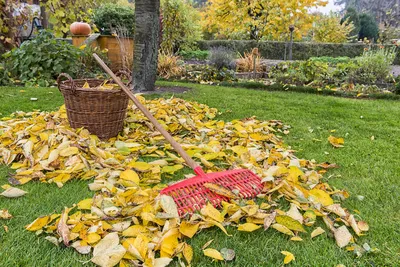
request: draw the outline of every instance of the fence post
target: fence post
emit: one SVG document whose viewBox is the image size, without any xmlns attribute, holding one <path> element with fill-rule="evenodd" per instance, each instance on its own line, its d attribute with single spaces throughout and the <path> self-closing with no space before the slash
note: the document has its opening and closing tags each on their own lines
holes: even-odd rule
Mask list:
<svg viewBox="0 0 400 267">
<path fill-rule="evenodd" d="M 290 33 L 290 37 L 289 50 L 289 54 L 288 59 L 291 60 L 292 60 L 292 54 L 293 38 L 293 32 L 295 28 L 294 29 L 294 25 L 290 25 L 289 27 Z"/>
</svg>

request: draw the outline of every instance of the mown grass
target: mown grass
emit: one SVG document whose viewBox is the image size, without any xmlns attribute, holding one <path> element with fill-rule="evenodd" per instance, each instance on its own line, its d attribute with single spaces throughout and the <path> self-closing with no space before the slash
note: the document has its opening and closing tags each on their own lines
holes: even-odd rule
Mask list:
<svg viewBox="0 0 400 267">
<path fill-rule="evenodd" d="M 329 171 L 325 177 L 334 187 L 347 189 L 352 196 L 342 204 L 351 210 L 358 210 L 361 218 L 369 223 L 370 229 L 366 236 L 358 238 L 359 244 L 367 243 L 372 247 L 377 247 L 381 252 L 357 258 L 350 252 L 338 248 L 332 238 L 327 238 L 325 234 L 312 240 L 305 234 L 303 242 L 291 242 L 288 237 L 273 230 L 265 232 L 261 230 L 251 233 L 238 232 L 233 228 L 227 228 L 233 236 L 227 237 L 219 229 L 204 230 L 189 241 L 195 249 L 193 266 L 282 266 L 283 256 L 279 251 L 286 250 L 292 252 L 296 258 L 291 266 L 335 266 L 340 263 L 349 266 L 400 266 L 400 214 L 399 210 L 400 190 L 399 186 L 400 166 L 400 124 L 399 120 L 400 102 L 380 100 L 359 100 L 320 96 L 289 92 L 272 92 L 248 90 L 244 89 L 164 82 L 159 82 L 163 86 L 186 86 L 194 89 L 178 96 L 188 100 L 194 100 L 217 108 L 222 112 L 218 119 L 229 120 L 255 116 L 262 120 L 277 119 L 292 126 L 290 134 L 283 137 L 288 145 L 295 149 L 298 157 L 338 163 L 341 168 Z M 38 216 L 61 211 L 64 206 L 69 206 L 92 194 L 86 187 L 87 182 L 75 181 L 67 184 L 61 189 L 51 184 L 29 183 L 21 187 L 30 194 L 18 199 L 8 199 L 0 198 L 0 208 L 7 208 L 15 217 L 8 221 L 0 221 L 0 224 L 9 226 L 9 233 L 0 228 L 0 266 L 80 266 L 88 257 L 78 255 L 73 249 L 58 248 L 42 238 L 24 230 L 23 226 L 34 220 Z M 16 110 L 28 111 L 37 108 L 44 110 L 52 110 L 62 104 L 62 98 L 55 88 L 23 88 L 26 92 L 20 93 L 21 88 L 1 88 L 0 111 L 4 116 Z M 211 247 L 218 249 L 225 247 L 235 249 L 237 256 L 236 260 L 231 263 L 212 263 L 210 259 L 202 255 L 201 246 L 211 239 L 215 239 Z M 333 149 L 326 139 L 330 134 L 345 137 L 345 148 Z M 6 183 L 8 168 L 3 166 L 0 170 L 0 184 Z M 29 97 L 37 97 L 39 101 L 31 102 Z M 364 200 L 359 200 L 358 196 L 364 196 Z"/>
</svg>

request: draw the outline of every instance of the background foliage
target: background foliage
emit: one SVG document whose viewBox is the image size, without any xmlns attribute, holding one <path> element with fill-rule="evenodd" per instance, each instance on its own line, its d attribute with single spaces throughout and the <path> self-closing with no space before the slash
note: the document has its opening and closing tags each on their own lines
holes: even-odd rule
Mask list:
<svg viewBox="0 0 400 267">
<path fill-rule="evenodd" d="M 103 35 L 110 35 L 115 32 L 121 27 L 125 28 L 130 36 L 134 35 L 135 20 L 134 9 L 133 7 L 126 5 L 115 4 L 111 3 L 107 3 L 94 10 L 93 17 L 93 22 Z"/>
<path fill-rule="evenodd" d="M 227 1 L 223 0 L 209 0 L 207 5 L 203 13 L 203 26 L 204 30 L 212 34 L 214 38 L 219 38 L 265 40 L 283 40 L 287 39 L 289 31 L 289 25 L 294 25 L 295 29 L 294 34 L 296 39 L 301 39 L 301 37 L 307 34 L 315 17 L 309 13 L 309 8 L 326 5 L 326 1 L 320 0 L 289 0 L 285 1 L 275 0 L 244 1 L 238 0 Z"/>
<path fill-rule="evenodd" d="M 346 19 L 347 20 L 342 21 L 340 17 L 337 14 L 331 13 L 326 16 L 318 16 L 312 30 L 313 34 L 313 40 L 317 42 L 330 43 L 343 43 L 347 42 L 349 38 L 351 33 L 353 32 L 355 28 L 352 22 Z"/>
<path fill-rule="evenodd" d="M 47 0 L 40 3 L 44 6 L 49 17 L 49 21 L 52 25 L 52 29 L 57 37 L 66 37 L 69 31 L 69 27 L 73 22 L 78 21 L 90 22 L 91 17 L 93 13 L 93 9 L 108 0 L 81 0 L 77 1 L 73 0 Z"/>
<path fill-rule="evenodd" d="M 185 0 L 161 0 L 162 18 L 162 35 L 161 50 L 165 53 L 175 53 L 181 50 L 190 50 L 194 48 L 197 41 L 201 39 L 202 37 L 201 27 L 199 23 L 200 19 L 201 19 L 199 11 L 192 6 L 191 3 Z"/>
</svg>

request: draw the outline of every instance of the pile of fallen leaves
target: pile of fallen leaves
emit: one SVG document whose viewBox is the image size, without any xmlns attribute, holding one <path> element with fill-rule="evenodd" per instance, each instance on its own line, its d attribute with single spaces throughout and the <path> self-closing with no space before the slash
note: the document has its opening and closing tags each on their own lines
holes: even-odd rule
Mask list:
<svg viewBox="0 0 400 267">
<path fill-rule="evenodd" d="M 227 122 L 215 120 L 217 110 L 204 105 L 175 98 L 148 100 L 138 96 L 140 100 L 197 162 L 208 172 L 239 168 L 250 169 L 263 179 L 264 189 L 257 199 L 247 200 L 232 198 L 217 209 L 209 204 L 196 213 L 179 218 L 176 206 L 172 198 L 158 193 L 175 173 L 184 167 L 184 161 L 175 154 L 171 146 L 154 128 L 135 106 L 130 106 L 123 131 L 120 136 L 103 142 L 84 129 L 70 129 L 64 106 L 55 112 L 18 112 L 0 122 L 0 162 L 11 166 L 15 173 L 8 181 L 14 186 L 37 180 L 62 186 L 71 179 L 93 179 L 88 188 L 96 192 L 92 198 L 83 200 L 73 207 L 64 209 L 61 213 L 40 217 L 27 226 L 27 230 L 46 235 L 46 239 L 54 243 L 72 247 L 82 254 L 93 254 L 91 261 L 101 266 L 157 266 L 166 266 L 176 257 L 181 266 L 190 266 L 194 250 L 185 241 L 204 228 L 217 227 L 229 236 L 226 226 L 237 226 L 237 230 L 251 232 L 261 228 L 265 230 L 273 229 L 289 236 L 291 241 L 299 241 L 310 232 L 315 237 L 325 232 L 321 227 L 312 227 L 319 218 L 323 220 L 333 235 L 338 246 L 361 253 L 367 249 L 356 244 L 354 235 L 359 236 L 369 229 L 365 221 L 357 221 L 349 211 L 340 205 L 340 201 L 348 197 L 348 192 L 332 188 L 321 176 L 333 165 L 298 159 L 293 153 L 284 146 L 279 134 L 288 132 L 288 127 L 277 121 L 262 121 L 252 118 Z M 203 254 L 216 260 L 234 260 L 234 251 L 227 249 L 220 251 L 204 247 Z M 23 195 L 22 190 L 7 186 L 8 197 Z M 288 263 L 295 258 L 289 251 L 281 251 L 285 256 L 284 263 Z M 290 209 L 286 211 L 281 209 L 282 199 L 290 203 Z M 11 217 L 6 210 L 1 210 L 1 218 Z"/>
</svg>

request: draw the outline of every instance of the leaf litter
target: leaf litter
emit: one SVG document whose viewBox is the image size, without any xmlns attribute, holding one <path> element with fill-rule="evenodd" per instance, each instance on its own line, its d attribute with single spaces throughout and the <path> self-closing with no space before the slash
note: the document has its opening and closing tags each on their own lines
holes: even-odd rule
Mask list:
<svg viewBox="0 0 400 267">
<path fill-rule="evenodd" d="M 179 218 L 175 204 L 171 198 L 159 195 L 159 191 L 166 186 L 163 182 L 174 177 L 174 173 L 184 168 L 184 162 L 134 105 L 130 104 L 122 135 L 103 142 L 85 129 L 71 129 L 68 124 L 65 106 L 54 112 L 18 112 L 0 121 L 0 163 L 8 165 L 16 171 L 10 179 L 13 185 L 21 185 L 33 181 L 53 183 L 60 187 L 72 179 L 90 180 L 89 189 L 95 192 L 92 199 L 85 199 L 58 214 L 42 216 L 26 226 L 27 230 L 43 235 L 52 243 L 73 247 L 78 253 L 94 255 L 90 261 L 101 266 L 166 266 L 176 257 L 181 266 L 190 266 L 193 256 L 193 249 L 186 241 L 205 228 L 217 227 L 229 236 L 226 226 L 237 227 L 239 231 L 248 232 L 273 229 L 289 236 L 288 240 L 299 241 L 311 231 L 313 237 L 324 232 L 322 228 L 313 228 L 314 223 L 321 218 L 332 233 L 339 247 L 356 246 L 352 231 L 357 235 L 363 235 L 369 228 L 366 222 L 357 220 L 347 209 L 341 207 L 340 201 L 350 196 L 346 191 L 333 188 L 323 179 L 323 175 L 332 165 L 297 158 L 278 135 L 290 128 L 279 121 L 259 121 L 254 117 L 226 122 L 215 119 L 218 111 L 205 105 L 176 98 L 147 100 L 138 95 L 139 99 L 198 163 L 208 172 L 247 167 L 263 179 L 264 189 L 255 200 L 245 200 L 237 198 L 238 192 L 231 192 L 216 184 L 206 184 L 207 188 L 231 199 L 215 209 L 210 203 L 195 213 Z M 230 249 L 219 250 L 206 248 L 209 244 L 202 247 L 204 255 L 217 260 L 233 260 L 237 255 Z M 281 251 L 285 256 L 284 264 L 294 260 L 294 255 L 286 251 Z M 282 199 L 291 205 L 287 212 L 280 209 Z M 334 140 L 341 145 L 341 140 Z"/>
</svg>

